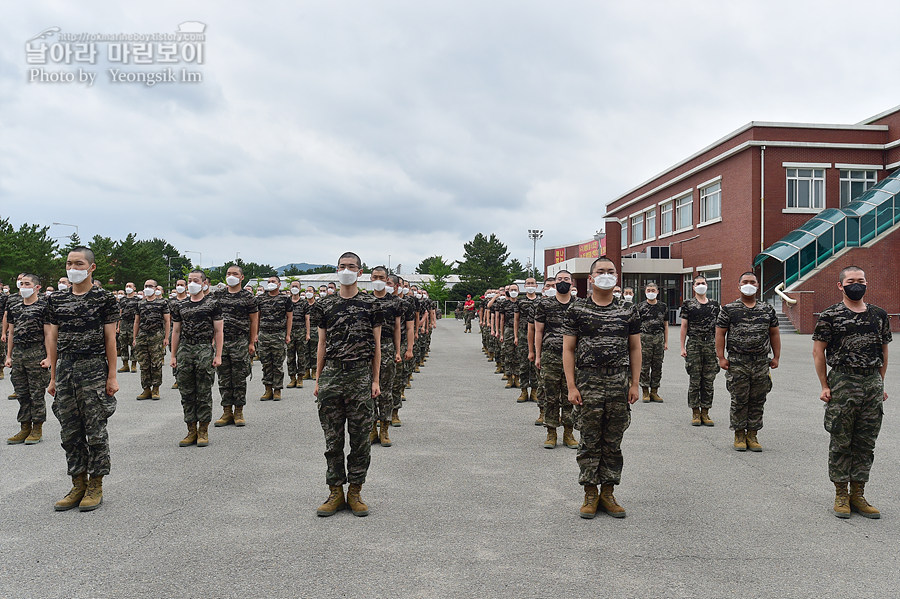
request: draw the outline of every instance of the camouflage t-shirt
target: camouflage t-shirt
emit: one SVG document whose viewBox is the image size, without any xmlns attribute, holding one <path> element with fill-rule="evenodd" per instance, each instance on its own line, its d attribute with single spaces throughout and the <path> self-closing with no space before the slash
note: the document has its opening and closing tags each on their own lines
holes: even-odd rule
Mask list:
<svg viewBox="0 0 900 599">
<path fill-rule="evenodd" d="M 52 294 L 48 300 L 47 323 L 58 326 L 57 350 L 59 354 L 69 353 L 100 356 L 105 355 L 104 325 L 115 324 L 119 319 L 119 311 L 115 296 L 110 292 L 93 287 L 86 293 L 79 295 L 72 292 Z"/>
<path fill-rule="evenodd" d="M 22 297 L 16 293 L 12 295 L 4 296 L 3 299 L 2 310 L 0 310 L 0 320 L 1 322 L 4 316 L 9 320 L 9 311 L 12 307 L 15 304 L 22 301 Z"/>
<path fill-rule="evenodd" d="M 290 298 L 283 295 L 270 296 L 268 293 L 261 296 L 257 296 L 256 300 L 259 311 L 259 329 L 261 332 L 274 333 L 287 333 L 287 314 L 292 312 L 293 307 Z"/>
<path fill-rule="evenodd" d="M 214 295 L 216 301 L 219 305 L 223 319 L 224 338 L 231 340 L 246 338 L 250 332 L 250 314 L 257 314 L 259 310 L 255 299 L 251 292 L 242 289 L 235 293 L 231 293 L 227 289 Z"/>
<path fill-rule="evenodd" d="M 319 324 L 318 320 L 320 313 L 313 310 L 313 308 L 319 300 L 318 296 L 315 296 L 311 305 L 308 300 L 303 300 L 307 302 L 307 306 L 306 310 L 310 317 L 310 329 L 313 330 L 318 328 Z"/>
<path fill-rule="evenodd" d="M 305 337 L 306 331 L 306 316 L 309 312 L 309 305 L 306 299 L 302 297 L 296 301 L 291 300 L 293 317 L 292 318 L 292 337 Z"/>
<path fill-rule="evenodd" d="M 520 309 L 519 307 L 518 298 L 514 301 L 508 298 L 501 306 L 498 318 L 502 316 L 504 329 L 508 328 L 512 329 L 515 322 L 515 314 L 519 313 Z"/>
<path fill-rule="evenodd" d="M 346 299 L 337 293 L 317 301 L 313 307 L 313 312 L 319 312 L 319 327 L 326 330 L 325 358 L 331 360 L 352 361 L 373 359 L 375 349 L 374 328 L 382 325 L 384 317 L 379 303 L 372 295 L 361 293 Z"/>
<path fill-rule="evenodd" d="M 640 320 L 636 310 L 631 307 L 624 307 L 613 301 L 607 306 L 601 306 L 595 303 L 592 297 L 574 303 L 564 314 L 564 323 L 561 331 L 562 335 L 577 337 L 576 356 L 576 368 L 623 368 L 630 367 L 629 336 L 640 334 Z"/>
<path fill-rule="evenodd" d="M 184 300 L 177 303 L 174 308 L 172 315 L 173 321 L 181 324 L 179 343 L 190 344 L 207 344 L 212 343 L 214 334 L 214 321 L 223 321 L 223 311 L 217 300 L 209 296 L 204 296 L 200 301 Z"/>
<path fill-rule="evenodd" d="M 778 327 L 778 319 L 773 307 L 766 303 L 757 301 L 753 308 L 749 308 L 739 299 L 720 307 L 715 327 L 727 329 L 726 346 L 729 353 L 759 355 L 768 354 L 771 348 L 769 331 L 770 327 Z"/>
<path fill-rule="evenodd" d="M 170 313 L 169 305 L 168 301 L 161 299 L 151 300 L 140 300 L 137 304 L 137 314 L 139 318 L 139 327 L 138 334 L 142 336 L 162 333 L 164 329 L 164 315 Z"/>
<path fill-rule="evenodd" d="M 404 319 L 405 315 L 404 307 L 400 300 L 392 295 L 386 295 L 382 298 L 375 298 L 378 302 L 383 314 L 383 321 L 381 331 L 381 343 L 393 343 L 394 339 L 394 331 L 397 317 L 401 317 L 401 325 L 405 325 Z"/>
<path fill-rule="evenodd" d="M 687 337 L 705 341 L 714 340 L 715 336 L 715 328 L 716 320 L 720 307 L 719 303 L 714 300 L 709 299 L 706 304 L 702 304 L 695 298 L 690 298 L 683 303 L 680 309 L 680 317 L 687 321 Z"/>
<path fill-rule="evenodd" d="M 413 302 L 410 301 L 405 297 L 400 300 L 402 313 L 401 314 L 401 344 L 407 337 L 407 326 L 410 322 L 414 323 L 415 319 L 415 312 Z"/>
<path fill-rule="evenodd" d="M 519 322 L 520 330 L 526 330 L 529 323 L 534 323 L 534 313 L 537 303 L 540 299 L 540 297 L 536 297 L 532 300 L 527 297 L 519 296 L 518 301 L 520 320 Z"/>
<path fill-rule="evenodd" d="M 663 302 L 658 300 L 654 305 L 646 301 L 641 302 L 636 309 L 640 322 L 641 333 L 646 334 L 659 334 L 664 333 L 668 322 L 668 306 Z"/>
<path fill-rule="evenodd" d="M 125 325 L 133 326 L 135 317 L 137 313 L 138 303 L 140 300 L 135 296 L 131 297 L 126 297 L 119 301 L 120 315 L 120 328 Z"/>
<path fill-rule="evenodd" d="M 7 322 L 14 327 L 13 342 L 17 344 L 42 343 L 44 339 L 44 326 L 48 307 L 47 302 L 44 298 L 39 298 L 33 304 L 28 305 L 22 300 L 10 303 L 7 313 Z"/>
<path fill-rule="evenodd" d="M 543 297 L 536 305 L 534 318 L 536 323 L 540 323 L 544 325 L 541 348 L 541 352 L 551 350 L 561 354 L 563 344 L 562 329 L 567 311 L 578 302 L 577 298 L 571 298 L 568 303 L 561 303 L 554 297 Z"/>
<path fill-rule="evenodd" d="M 826 361 L 829 366 L 844 366 L 856 368 L 879 368 L 883 366 L 883 346 L 892 341 L 889 318 L 885 310 L 872 304 L 867 304 L 866 311 L 859 313 L 854 312 L 841 302 L 830 307 L 821 313 L 814 331 L 813 340 L 826 343 Z"/>
</svg>

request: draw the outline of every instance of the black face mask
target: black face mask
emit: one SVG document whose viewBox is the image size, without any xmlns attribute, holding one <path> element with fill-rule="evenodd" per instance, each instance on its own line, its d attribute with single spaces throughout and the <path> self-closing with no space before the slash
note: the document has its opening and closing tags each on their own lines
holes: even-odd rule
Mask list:
<svg viewBox="0 0 900 599">
<path fill-rule="evenodd" d="M 562 281 L 556 283 L 556 291 L 559 293 L 564 295 L 570 293 L 571 283 Z"/>
<path fill-rule="evenodd" d="M 852 283 L 854 284 L 844 285 L 843 287 L 843 291 L 850 300 L 855 301 L 859 301 L 864 295 L 866 291 L 866 285 L 861 283 Z"/>
</svg>

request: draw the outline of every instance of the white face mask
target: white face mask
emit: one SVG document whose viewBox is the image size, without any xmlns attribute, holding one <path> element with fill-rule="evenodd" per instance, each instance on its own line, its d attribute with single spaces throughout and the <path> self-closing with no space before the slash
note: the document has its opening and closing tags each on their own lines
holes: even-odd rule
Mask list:
<svg viewBox="0 0 900 599">
<path fill-rule="evenodd" d="M 117 294 L 117 299 L 121 300 L 122 299 L 124 298 L 124 294 Z"/>
<path fill-rule="evenodd" d="M 324 291 L 320 291 L 319 294 L 320 297 L 326 297 L 327 293 Z"/>
<path fill-rule="evenodd" d="M 703 284 L 699 284 L 695 286 L 695 292 L 699 295 L 704 295 L 706 294 L 708 289 L 707 285 Z"/>
<path fill-rule="evenodd" d="M 277 284 L 273 282 L 266 283 L 265 290 L 270 292 L 275 290 L 278 289 L 278 284 Z"/>
<path fill-rule="evenodd" d="M 623 295 L 623 300 L 627 302 L 629 302 L 633 301 L 633 295 Z"/>
<path fill-rule="evenodd" d="M 64 284 L 65 283 L 60 283 L 58 286 L 59 291 L 65 291 L 68 289 L 68 285 Z"/>
<path fill-rule="evenodd" d="M 377 280 L 376 280 L 372 282 L 373 288 L 376 291 L 380 291 L 385 290 L 387 285 L 385 281 Z"/>
<path fill-rule="evenodd" d="M 410 289 L 405 287 L 402 290 L 402 294 L 407 295 L 410 293 Z"/>
<path fill-rule="evenodd" d="M 29 298 L 34 294 L 35 290 L 33 287 L 21 287 L 20 289 L 20 293 L 21 297 L 25 299 Z"/>
<path fill-rule="evenodd" d="M 237 277 L 233 275 L 228 275 L 226 278 L 226 282 L 228 286 L 232 287 L 236 286 L 240 283 L 240 279 Z"/>
<path fill-rule="evenodd" d="M 202 286 L 202 291 L 206 291 L 209 289 L 209 285 L 205 283 Z"/>
<path fill-rule="evenodd" d="M 21 280 L 17 280 L 16 285 L 18 290 L 22 288 L 22 284 Z"/>
<path fill-rule="evenodd" d="M 329 287 L 326 291 L 327 294 L 330 295 L 335 293 L 335 289 Z"/>
<path fill-rule="evenodd" d="M 145 287 L 143 291 L 144 298 L 145 297 L 147 297 L 155 295 L 155 289 L 149 287 Z"/>
<path fill-rule="evenodd" d="M 554 288 L 548 288 L 543 292 L 544 296 L 549 297 L 553 297 L 557 294 Z"/>
<path fill-rule="evenodd" d="M 49 290 L 45 291 L 45 296 L 49 297 L 50 296 L 51 296 L 53 292 Z"/>
<path fill-rule="evenodd" d="M 516 298 L 518 295 L 518 291 L 517 291 L 514 290 L 509 292 L 509 297 L 514 298 Z"/>
<path fill-rule="evenodd" d="M 575 296 L 577 296 L 577 288 L 573 286 L 570 290 L 570 295 Z"/>
<path fill-rule="evenodd" d="M 758 290 L 756 286 L 749 284 L 741 285 L 740 289 L 741 293 L 746 296 L 755 296 Z"/>
<path fill-rule="evenodd" d="M 649 300 L 656 300 L 658 293 L 654 292 L 647 292 L 645 297 Z"/>
<path fill-rule="evenodd" d="M 621 293 L 619 292 L 614 292 L 613 294 L 614 298 L 619 299 L 621 297 Z"/>
<path fill-rule="evenodd" d="M 138 293 L 137 296 L 138 299 L 143 299 L 144 296 L 143 293 Z"/>
<path fill-rule="evenodd" d="M 290 292 L 291 292 L 292 295 L 297 296 L 300 294 L 300 290 L 301 289 L 292 287 Z"/>
<path fill-rule="evenodd" d="M 532 286 L 526 286 L 525 289 L 526 294 L 534 294 L 537 292 L 537 288 Z"/>
<path fill-rule="evenodd" d="M 392 295 L 394 292 L 394 287 L 385 285 L 385 287 L 386 293 Z"/>
<path fill-rule="evenodd" d="M 186 287 L 183 285 L 180 285 L 176 286 L 176 291 L 178 294 L 182 294 L 186 291 Z"/>
<path fill-rule="evenodd" d="M 67 270 L 67 278 L 74 284 L 78 284 L 84 281 L 88 278 L 89 274 L 89 270 L 76 270 Z M 17 281 L 17 285 L 19 284 Z"/>
<path fill-rule="evenodd" d="M 417 299 L 421 299 L 422 298 L 422 294 L 420 293 L 415 293 L 414 297 Z"/>
<path fill-rule="evenodd" d="M 130 295 L 134 293 L 134 288 L 128 287 L 126 287 L 125 291 L 127 295 Z"/>
<path fill-rule="evenodd" d="M 199 283 L 193 282 L 189 282 L 187 286 L 188 293 L 191 295 L 197 295 L 203 290 L 203 286 Z"/>
<path fill-rule="evenodd" d="M 305 294 L 305 298 L 307 299 L 311 299 L 314 297 L 314 293 L 312 292 L 306 292 Z"/>
<path fill-rule="evenodd" d="M 162 295 L 162 290 L 160 289 L 156 289 L 154 292 L 154 294 L 158 297 Z"/>
<path fill-rule="evenodd" d="M 353 284 L 357 281 L 358 273 L 349 269 L 345 269 L 338 272 L 337 276 L 341 285 L 348 286 Z"/>
<path fill-rule="evenodd" d="M 593 282 L 595 286 L 603 290 L 608 290 L 614 288 L 617 282 L 617 276 L 612 274 L 602 273 L 597 275 L 593 278 Z"/>
</svg>

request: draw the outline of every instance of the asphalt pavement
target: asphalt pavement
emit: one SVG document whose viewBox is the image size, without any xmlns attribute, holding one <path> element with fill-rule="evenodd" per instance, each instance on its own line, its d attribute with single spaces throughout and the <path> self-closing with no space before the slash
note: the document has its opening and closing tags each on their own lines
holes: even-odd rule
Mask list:
<svg viewBox="0 0 900 599">
<path fill-rule="evenodd" d="M 534 426 L 536 403 L 516 404 L 517 389 L 508 390 L 480 351 L 480 335 L 463 333 L 463 322 L 444 318 L 434 335 L 430 359 L 406 392 L 401 428 L 391 428 L 392 448 L 373 447 L 368 480 L 362 491 L 371 515 L 360 519 L 347 511 L 319 519 L 314 510 L 327 497 L 323 435 L 318 422 L 311 380 L 301 389 L 285 389 L 282 402 L 261 402 L 260 364 L 254 363 L 245 427 L 210 428 L 210 447 L 177 447 L 185 432 L 178 392 L 171 389 L 171 369 L 165 368 L 161 401 L 137 401 L 139 374 L 119 374 L 118 410 L 109 422 L 113 472 L 104 480 L 104 504 L 94 512 L 53 512 L 53 504 L 70 489 L 57 421 L 51 415 L 38 445 L 0 445 L 0 597 L 566 597 L 896 597 L 900 577 L 899 425 L 893 403 L 900 400 L 900 367 L 889 367 L 885 416 L 866 497 L 884 513 L 881 520 L 832 516 L 833 487 L 827 477 L 827 438 L 808 336 L 788 335 L 766 407 L 761 453 L 733 452 L 724 375 L 717 378 L 712 427 L 692 427 L 686 401 L 687 378 L 673 328 L 663 371 L 662 404 L 636 404 L 623 445 L 625 468 L 616 496 L 629 513 L 623 521 L 603 515 L 588 521 L 577 516 L 583 496 L 573 449 L 543 449 L 544 429 Z M 15 401 L 0 400 L 0 431 L 6 437 L 17 431 Z M 13 392 L 7 369 L 0 398 Z M 214 419 L 222 413 L 214 390 Z"/>
</svg>

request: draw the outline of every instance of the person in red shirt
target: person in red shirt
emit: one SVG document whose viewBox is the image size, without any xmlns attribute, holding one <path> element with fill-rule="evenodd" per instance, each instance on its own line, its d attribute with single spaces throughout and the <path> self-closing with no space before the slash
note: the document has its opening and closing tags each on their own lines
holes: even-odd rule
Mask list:
<svg viewBox="0 0 900 599">
<path fill-rule="evenodd" d="M 464 303 L 464 309 L 465 333 L 471 333 L 471 326 L 472 321 L 475 311 L 475 303 L 471 295 L 467 295 L 467 298 Z"/>
</svg>

